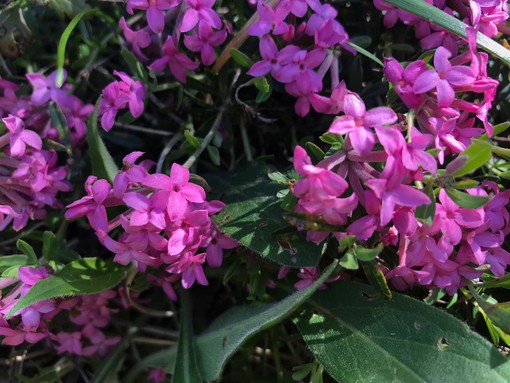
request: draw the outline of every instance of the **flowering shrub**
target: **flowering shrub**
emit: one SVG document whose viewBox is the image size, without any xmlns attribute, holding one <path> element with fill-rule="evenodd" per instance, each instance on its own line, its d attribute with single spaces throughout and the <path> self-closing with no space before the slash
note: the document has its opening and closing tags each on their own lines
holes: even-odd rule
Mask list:
<svg viewBox="0 0 510 383">
<path fill-rule="evenodd" d="M 4 376 L 21 381 L 229 382 L 250 381 L 348 382 L 371 381 L 510 380 L 510 318 L 507 311 L 510 219 L 508 108 L 508 4 L 503 1 L 449 1 L 397 0 L 338 3 L 321 0 L 285 0 L 222 2 L 199 0 L 169 0 L 95 4 L 84 1 L 15 1 L 0 10 L 5 32 L 0 42 L 0 245 L 0 337 Z"/>
</svg>

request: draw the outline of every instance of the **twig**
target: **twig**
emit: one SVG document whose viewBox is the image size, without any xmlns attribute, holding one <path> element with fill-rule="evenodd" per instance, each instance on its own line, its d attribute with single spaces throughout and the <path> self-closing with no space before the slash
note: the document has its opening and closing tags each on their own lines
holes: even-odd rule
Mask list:
<svg viewBox="0 0 510 383">
<path fill-rule="evenodd" d="M 158 159 L 157 165 L 156 168 L 156 173 L 161 173 L 164 162 L 165 159 L 170 152 L 171 150 L 179 141 L 183 136 L 182 132 L 177 132 L 172 139 L 168 141 L 168 142 L 163 149 Z"/>
</svg>

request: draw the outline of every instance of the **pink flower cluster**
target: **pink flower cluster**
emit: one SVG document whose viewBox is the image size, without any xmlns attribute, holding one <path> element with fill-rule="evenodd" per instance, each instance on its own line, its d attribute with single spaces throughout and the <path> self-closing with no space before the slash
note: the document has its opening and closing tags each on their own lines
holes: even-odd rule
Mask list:
<svg viewBox="0 0 510 383">
<path fill-rule="evenodd" d="M 51 120 L 48 108 L 50 103 L 55 103 L 61 110 L 65 117 L 69 130 L 70 140 L 73 146 L 83 144 L 87 132 L 86 121 L 93 110 L 93 106 L 82 102 L 79 98 L 70 94 L 71 84 L 65 84 L 61 87 L 57 86 L 57 72 L 53 71 L 47 78 L 42 73 L 34 73 L 26 74 L 26 78 L 33 88 L 32 95 L 17 95 L 19 86 L 6 80 L 0 79 L 0 117 L 11 115 L 21 118 L 26 126 L 38 133 L 43 139 L 47 138 L 59 142 L 63 141 Z M 67 75 L 64 70 L 64 81 Z"/>
<path fill-rule="evenodd" d="M 286 0 L 278 3 L 273 10 L 269 4 L 259 1 L 257 5 L 258 20 L 248 28 L 248 34 L 260 37 L 259 49 L 262 60 L 255 63 L 247 73 L 257 78 L 269 74 L 277 81 L 284 84 L 286 92 L 298 99 L 295 106 L 296 113 L 300 116 L 306 116 L 310 110 L 310 104 L 317 112 L 336 114 L 335 107 L 330 99 L 319 94 L 322 90 L 324 77 L 330 70 L 332 88 L 336 88 L 339 83 L 338 72 L 338 61 L 341 47 L 352 53 L 356 53 L 346 44 L 349 38 L 342 25 L 336 20 L 337 10 L 329 4 L 322 4 L 320 0 Z M 279 49 L 274 39 L 276 36 L 283 48 Z"/>
<path fill-rule="evenodd" d="M 133 117 L 137 118 L 141 116 L 144 110 L 144 100 L 146 96 L 145 88 L 142 82 L 133 80 L 130 76 L 123 72 L 114 71 L 114 74 L 119 77 L 122 81 L 114 81 L 105 87 L 102 92 L 102 97 L 98 112 L 101 117 L 101 125 L 104 130 L 108 132 L 112 128 L 117 114 L 119 110 L 128 108 Z"/>
<path fill-rule="evenodd" d="M 62 208 L 63 206 L 57 198 L 58 192 L 67 192 L 71 190 L 71 184 L 66 180 L 67 172 L 65 167 L 57 166 L 57 155 L 55 151 L 42 149 L 42 139 L 35 131 L 25 128 L 25 123 L 18 117 L 11 115 L 1 120 L 8 130 L 0 137 L 0 146 L 3 150 L 0 156 L 0 231 L 12 222 L 14 229 L 18 231 L 25 227 L 29 219 L 44 219 L 47 207 Z"/>
<path fill-rule="evenodd" d="M 201 285 L 208 285 L 203 269 L 205 261 L 212 267 L 222 266 L 223 249 L 230 249 L 237 246 L 236 242 L 222 235 L 216 228 L 210 217 L 221 210 L 225 205 L 219 201 L 206 201 L 203 187 L 190 182 L 190 175 L 187 169 L 178 164 L 173 164 L 170 175 L 147 172 L 152 166 L 152 161 L 143 161 L 139 164 L 135 163 L 143 153 L 134 152 L 124 158 L 124 169 L 114 178 L 113 186 L 108 181 L 91 176 L 87 180 L 85 186 L 88 195 L 67 206 L 66 219 L 72 219 L 86 216 L 91 226 L 104 246 L 115 254 L 114 261 L 126 266 L 132 262 L 143 272 L 149 267 L 155 268 L 164 267 L 168 274 L 160 279 L 163 288 L 170 298 L 176 299 L 170 283 L 180 280 L 184 288 L 190 288 L 196 280 Z M 108 221 L 106 207 L 122 206 L 127 209 L 124 213 Z M 111 236 L 119 225 L 122 230 L 118 241 Z"/>
<path fill-rule="evenodd" d="M 200 60 L 206 66 L 212 65 L 216 59 L 215 47 L 221 45 L 227 37 L 227 30 L 218 14 L 213 8 L 215 4 L 215 0 L 163 0 L 159 1 L 139 0 L 127 0 L 127 12 L 133 14 L 135 9 L 145 11 L 148 26 L 137 30 L 131 29 L 123 18 L 120 23 L 126 40 L 140 60 L 145 62 L 150 61 L 141 49 L 149 49 L 151 45 L 160 46 L 159 41 L 164 37 L 164 42 L 161 47 L 158 58 L 153 61 L 149 68 L 156 71 L 163 71 L 167 66 L 173 76 L 182 82 L 186 82 L 186 75 L 189 70 L 196 70 L 201 63 L 191 59 L 185 54 L 180 51 L 179 44 L 183 35 L 183 45 L 192 52 L 199 54 Z M 157 57 L 158 53 L 151 56 Z"/>
<path fill-rule="evenodd" d="M 485 182 L 467 191 L 470 195 L 487 197 L 488 202 L 480 208 L 460 208 L 447 194 L 454 182 L 454 169 L 463 163 L 461 157 L 439 172 L 438 168 L 445 163 L 445 156 L 451 161 L 469 146 L 474 138 L 486 132 L 492 134 L 493 129 L 486 116 L 494 99 L 498 82 L 487 76 L 487 55 L 476 50 L 474 29 L 470 29 L 464 51 L 455 57 L 442 46 L 437 49 L 434 56 L 434 69 L 429 69 L 423 61 L 410 62 L 405 68 L 394 59 L 385 59 L 384 72 L 405 105 L 412 110 L 406 119 L 400 118 L 388 107 L 379 107 L 367 110 L 359 95 L 349 91 L 340 82 L 335 95 L 335 107 L 344 114 L 334 120 L 328 132 L 342 136 L 343 147 L 314 165 L 304 149 L 297 147 L 294 154 L 294 167 L 302 178 L 290 188 L 298 200 L 295 209 L 296 213 L 306 216 L 320 216 L 328 227 L 322 231 L 308 231 L 309 241 L 321 242 L 332 232 L 338 240 L 353 235 L 363 246 L 379 242 L 395 249 L 399 256 L 399 264 L 385 275 L 400 289 L 418 285 L 442 288 L 452 295 L 469 280 L 481 277 L 483 267 L 488 267 L 495 276 L 502 276 L 510 260 L 510 253 L 502 249 L 504 237 L 510 232 L 509 215 L 505 207 L 510 202 L 510 193 L 500 191 L 494 182 Z M 434 203 L 436 207 L 432 224 L 428 225 L 417 218 L 417 208 Z M 437 201 L 433 201 L 422 189 L 424 184 L 438 189 Z M 477 120 L 484 128 L 476 127 Z"/>
<path fill-rule="evenodd" d="M 448 2 L 441 0 L 423 0 L 450 15 L 459 14 L 463 19 L 464 23 L 474 28 L 489 37 L 494 37 L 498 32 L 498 28 L 504 28 L 504 22 L 508 19 L 508 1 L 500 0 L 489 1 L 479 0 L 458 1 Z M 457 55 L 458 43 L 459 39 L 447 31 L 405 11 L 397 8 L 381 0 L 374 0 L 375 7 L 384 13 L 384 24 L 386 28 L 391 28 L 399 21 L 407 25 L 415 26 L 416 37 L 420 40 L 421 47 L 426 50 L 436 48 L 441 46 L 449 50 L 453 55 Z"/>
<path fill-rule="evenodd" d="M 112 290 L 104 291 L 100 293 L 68 299 L 41 301 L 15 313 L 9 320 L 5 318 L 17 302 L 30 291 L 37 282 L 48 277 L 48 270 L 44 267 L 21 266 L 18 271 L 18 278 L 1 278 L 0 283 L 0 289 L 12 289 L 0 301 L 0 334 L 3 338 L 2 344 L 16 346 L 25 342 L 33 344 L 47 338 L 48 344 L 60 353 L 66 352 L 81 356 L 89 356 L 94 354 L 105 355 L 109 347 L 119 342 L 121 337 L 107 338 L 102 329 L 110 323 L 111 316 L 116 310 L 109 307 L 109 303 L 117 297 L 117 293 Z M 68 317 L 67 321 L 76 330 L 72 332 L 60 331 L 56 333 L 50 328 L 50 324 L 58 323 L 58 314 Z"/>
</svg>

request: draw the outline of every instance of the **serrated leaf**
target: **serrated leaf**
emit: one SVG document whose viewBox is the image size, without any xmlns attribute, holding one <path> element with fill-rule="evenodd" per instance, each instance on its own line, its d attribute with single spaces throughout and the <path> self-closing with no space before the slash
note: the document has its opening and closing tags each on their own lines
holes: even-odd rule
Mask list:
<svg viewBox="0 0 510 383">
<path fill-rule="evenodd" d="M 112 184 L 115 177 L 119 172 L 119 169 L 115 163 L 104 143 L 99 133 L 97 124 L 98 110 L 101 100 L 100 96 L 96 103 L 95 108 L 88 122 L 87 134 L 87 138 L 93 174 L 99 178 L 105 179 Z"/>
<path fill-rule="evenodd" d="M 126 275 L 126 268 L 113 262 L 96 258 L 84 258 L 82 260 L 71 262 L 53 275 L 36 283 L 26 295 L 21 298 L 8 314 L 8 318 L 21 310 L 43 300 L 56 298 L 59 297 L 92 294 L 100 292 L 114 287 L 122 281 Z"/>
<path fill-rule="evenodd" d="M 237 49 L 231 47 L 230 52 L 232 58 L 236 63 L 245 68 L 249 68 L 253 65 L 253 61 L 246 55 Z"/>
<path fill-rule="evenodd" d="M 471 195 L 454 189 L 445 189 L 447 194 L 458 206 L 462 208 L 473 209 L 483 206 L 489 201 L 489 197 L 483 197 Z"/>
<path fill-rule="evenodd" d="M 271 171 L 266 165 L 251 163 L 228 175 L 220 174 L 208 177 L 208 181 L 214 191 L 223 192 L 222 201 L 226 203 L 226 207 L 213 218 L 219 229 L 246 247 L 277 263 L 293 267 L 303 267 L 316 265 L 322 255 L 323 247 L 306 241 L 305 233 L 296 231 L 291 239 L 280 239 L 272 233 L 289 226 L 283 217 L 284 210 L 280 207 L 280 200 L 275 196 L 283 187 L 271 182 L 266 175 Z"/>
<path fill-rule="evenodd" d="M 471 144 L 466 150 L 459 154 L 459 156 L 466 156 L 466 161 L 463 166 L 452 174 L 455 177 L 460 177 L 473 172 L 474 171 L 487 163 L 490 159 L 492 155 L 491 149 L 491 145 L 486 141 L 480 140 Z"/>
<path fill-rule="evenodd" d="M 309 301 L 305 310 L 294 320 L 314 356 L 334 379 L 345 383 L 374 381 L 381 382 L 476 382 L 481 381 L 508 382 L 510 378 L 510 362 L 493 346 L 479 335 L 471 331 L 467 325 L 445 312 L 398 293 L 390 301 L 378 296 L 373 288 L 359 283 L 340 281 L 330 286 L 328 290 L 317 292 Z"/>
<path fill-rule="evenodd" d="M 466 29 L 467 25 L 461 21 L 441 10 L 421 0 L 387 0 L 386 2 L 396 7 L 409 12 L 429 22 L 437 25 L 459 36 L 466 38 Z M 507 65 L 510 65 L 510 51 L 483 34 L 479 32 L 477 34 L 477 45 L 491 54 L 497 57 Z"/>
</svg>

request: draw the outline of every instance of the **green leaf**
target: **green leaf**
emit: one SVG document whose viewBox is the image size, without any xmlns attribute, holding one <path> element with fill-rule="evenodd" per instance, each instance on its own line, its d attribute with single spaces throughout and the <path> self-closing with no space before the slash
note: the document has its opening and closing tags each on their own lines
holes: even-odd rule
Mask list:
<svg viewBox="0 0 510 383">
<path fill-rule="evenodd" d="M 17 267 L 22 266 L 27 264 L 29 258 L 27 255 L 23 254 L 13 254 L 15 255 L 1 256 L 0 257 L 0 272 L 2 273 L 6 270 L 12 267 Z"/>
<path fill-rule="evenodd" d="M 24 254 L 28 257 L 27 260 L 27 264 L 32 265 L 37 263 L 37 256 L 33 248 L 33 247 L 23 240 L 19 239 L 18 239 L 16 243 L 16 247 Z"/>
<path fill-rule="evenodd" d="M 491 136 L 496 136 L 507 130 L 510 126 L 510 122 L 508 121 L 493 126 L 494 130 L 493 135 Z M 488 134 L 486 133 L 485 133 L 479 137 L 482 139 L 486 139 L 488 138 Z"/>
<path fill-rule="evenodd" d="M 433 223 L 435 215 L 436 205 L 436 198 L 434 194 L 433 185 L 430 183 L 425 186 L 424 192 L 430 199 L 432 203 L 425 205 L 421 205 L 416 208 L 415 217 L 419 220 L 425 224 L 429 226 Z"/>
<path fill-rule="evenodd" d="M 371 286 L 373 286 L 381 295 L 387 299 L 392 299 L 392 293 L 388 286 L 386 278 L 378 264 L 374 258 L 373 260 L 369 261 L 362 262 L 363 269 L 368 280 Z"/>
<path fill-rule="evenodd" d="M 493 279 L 478 285 L 477 286 L 477 287 L 490 288 L 501 288 L 510 289 L 510 274 L 507 274 L 502 277 Z"/>
<path fill-rule="evenodd" d="M 99 178 L 105 179 L 111 183 L 112 183 L 119 170 L 113 159 L 107 149 L 99 133 L 97 124 L 98 110 L 101 100 L 100 96 L 96 103 L 95 108 L 88 122 L 87 138 L 93 174 Z"/>
<path fill-rule="evenodd" d="M 465 180 L 458 181 L 453 184 L 453 188 L 460 190 L 464 190 L 468 189 L 473 188 L 479 185 L 479 182 L 474 180 L 469 179 L 465 179 Z"/>
<path fill-rule="evenodd" d="M 492 153 L 493 153 L 505 159 L 510 160 L 510 149 L 506 148 L 499 147 L 494 145 L 491 146 Z"/>
<path fill-rule="evenodd" d="M 226 362 L 248 338 L 280 322 L 310 298 L 313 294 L 327 279 L 331 277 L 339 262 L 335 261 L 326 268 L 323 273 L 309 288 L 296 292 L 280 301 L 269 304 L 258 303 L 242 306 L 234 307 L 220 315 L 196 340 L 197 361 L 201 377 L 207 380 L 215 380 L 219 378 Z M 126 380 L 126 383 L 137 382 L 137 377 L 145 368 L 163 368 L 170 373 L 174 370 L 176 359 L 176 346 L 150 355 L 130 371 Z"/>
<path fill-rule="evenodd" d="M 148 75 L 144 65 L 140 63 L 140 62 L 133 53 L 126 49 L 122 49 L 121 54 L 124 59 L 130 68 L 138 77 L 141 80 L 145 83 L 148 83 L 149 79 L 148 80 Z"/>
<path fill-rule="evenodd" d="M 362 48 L 366 49 L 370 46 L 372 42 L 372 38 L 370 36 L 366 36 L 364 35 L 362 36 L 358 36 L 350 37 L 350 42 Z"/>
<path fill-rule="evenodd" d="M 353 250 L 355 255 L 359 260 L 364 261 L 371 261 L 377 257 L 383 249 L 383 245 L 379 244 L 374 248 L 367 248 L 360 246 L 356 246 Z"/>
<path fill-rule="evenodd" d="M 489 197 L 483 197 L 471 195 L 454 189 L 445 189 L 447 194 L 458 206 L 462 208 L 473 209 L 483 206 L 489 201 Z"/>
<path fill-rule="evenodd" d="M 66 119 L 62 111 L 58 105 L 52 102 L 48 107 L 52 123 L 52 124 L 56 129 L 59 135 L 66 147 L 69 152 L 71 149 L 71 143 L 69 134 L 69 130 Z"/>
<path fill-rule="evenodd" d="M 89 7 L 84 0 L 37 0 L 37 2 L 44 6 L 48 6 L 58 13 L 61 16 L 73 17 L 78 13 L 85 10 L 89 8 Z"/>
<path fill-rule="evenodd" d="M 230 52 L 230 53 L 234 61 L 241 66 L 247 68 L 251 68 L 252 64 L 253 66 L 253 61 L 246 55 L 237 49 L 231 47 Z"/>
<path fill-rule="evenodd" d="M 379 65 L 383 67 L 384 65 L 382 61 L 374 55 L 363 48 L 351 42 L 348 42 L 347 45 L 348 45 L 361 54 L 367 57 Z"/>
<path fill-rule="evenodd" d="M 267 176 L 271 169 L 263 164 L 251 163 L 232 173 L 221 173 L 208 177 L 208 181 L 214 191 L 225 192 L 221 199 L 227 206 L 213 218 L 219 229 L 236 240 L 244 246 L 279 264 L 295 267 L 315 266 L 323 253 L 323 247 L 306 241 L 305 233 L 296 231 L 291 237 L 280 238 L 272 233 L 289 226 L 282 216 L 284 212 L 280 206 L 281 201 L 276 196 L 278 192 L 282 190 L 281 186 L 270 181 Z"/>
<path fill-rule="evenodd" d="M 312 295 L 332 274 L 338 264 L 335 260 L 309 288 L 294 293 L 279 302 L 268 304 L 257 304 L 235 307 L 224 313 L 213 322 L 206 331 L 197 338 L 197 360 L 200 372 L 203 378 L 207 380 L 215 380 L 219 378 L 226 362 L 242 344 L 249 337 L 276 324 L 289 315 Z"/>
<path fill-rule="evenodd" d="M 49 231 L 45 231 L 43 234 L 43 246 L 42 255 L 45 259 L 48 262 L 56 259 L 56 255 L 58 247 L 58 242 L 57 238 L 54 233 L 53 233 Z"/>
<path fill-rule="evenodd" d="M 305 145 L 305 149 L 307 153 L 311 157 L 313 161 L 320 161 L 324 159 L 325 155 L 325 154 L 320 147 L 319 147 L 315 144 L 311 142 L 307 142 Z"/>
<path fill-rule="evenodd" d="M 258 91 L 257 95 L 255 99 L 255 102 L 259 104 L 264 102 L 271 96 L 272 92 L 272 82 L 270 82 L 265 78 L 267 77 L 259 77 L 261 78 L 256 78 L 254 81 L 254 85 L 257 87 Z"/>
<path fill-rule="evenodd" d="M 173 372 L 173 381 L 185 383 L 198 383 L 203 381 L 198 370 L 196 358 L 196 348 L 192 325 L 192 318 L 193 320 L 190 291 L 184 289 L 180 291 L 180 300 L 181 302 L 179 338 L 178 342 L 176 360 Z"/>
<path fill-rule="evenodd" d="M 190 131 L 186 130 L 184 132 L 184 136 L 186 140 L 194 149 L 198 149 L 200 146 L 200 142 Z"/>
<path fill-rule="evenodd" d="M 466 24 L 432 5 L 420 0 L 387 0 L 386 2 L 396 7 L 407 11 L 427 21 L 437 25 L 457 35 L 466 38 Z M 510 51 L 486 36 L 478 32 L 477 35 L 477 45 L 491 54 L 497 57 L 507 65 L 510 65 Z"/>
<path fill-rule="evenodd" d="M 73 18 L 69 24 L 65 29 L 60 38 L 57 50 L 57 76 L 56 83 L 58 87 L 62 86 L 64 79 L 64 72 L 65 56 L 67 44 L 71 34 L 80 21 L 85 17 L 90 16 L 96 16 L 100 17 L 109 22 L 113 26 L 117 27 L 115 21 L 110 17 L 104 14 L 100 11 L 96 9 L 88 9 L 80 12 Z"/>
<path fill-rule="evenodd" d="M 53 275 L 36 283 L 32 289 L 23 297 L 17 303 L 8 314 L 8 318 L 21 310 L 43 300 L 60 297 L 91 294 L 97 293 L 114 287 L 122 281 L 126 274 L 126 268 L 113 262 L 96 258 L 84 258 L 82 260 L 71 262 Z"/>
<path fill-rule="evenodd" d="M 465 324 L 445 312 L 403 295 L 397 293 L 391 301 L 378 296 L 373 288 L 359 283 L 341 281 L 334 284 L 327 290 L 316 293 L 308 302 L 305 310 L 294 320 L 314 356 L 334 379 L 345 383 L 354 382 L 481 382 L 508 382 L 510 378 L 510 362 L 494 347 Z"/>
<path fill-rule="evenodd" d="M 470 145 L 466 150 L 459 154 L 459 156 L 465 156 L 467 159 L 464 165 L 459 169 L 452 174 L 455 177 L 460 177 L 473 172 L 474 171 L 487 163 L 490 159 L 492 155 L 491 146 L 487 141 L 479 140 Z"/>
<path fill-rule="evenodd" d="M 359 268 L 359 264 L 357 259 L 353 251 L 349 250 L 341 257 L 339 265 L 348 270 L 358 270 Z"/>
<path fill-rule="evenodd" d="M 218 148 L 214 146 L 210 145 L 208 145 L 207 148 L 208 153 L 212 163 L 217 166 L 220 166 L 221 162 L 220 155 Z"/>
</svg>

